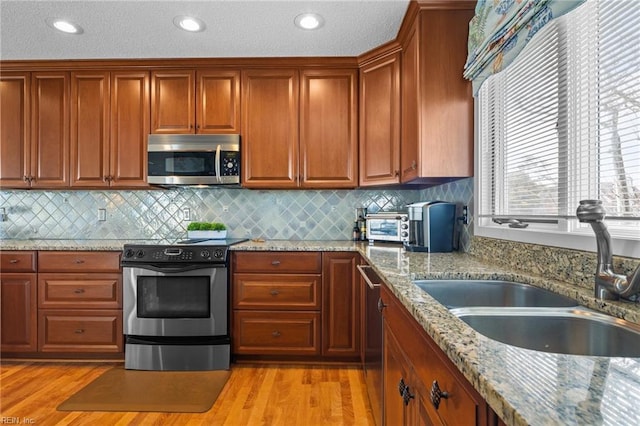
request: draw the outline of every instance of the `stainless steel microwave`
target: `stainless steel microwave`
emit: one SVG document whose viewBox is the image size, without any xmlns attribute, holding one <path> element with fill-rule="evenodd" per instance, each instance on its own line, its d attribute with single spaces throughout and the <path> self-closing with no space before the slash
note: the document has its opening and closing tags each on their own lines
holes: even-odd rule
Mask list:
<svg viewBox="0 0 640 426">
<path fill-rule="evenodd" d="M 369 240 L 389 241 L 398 242 L 404 242 L 409 240 L 409 218 L 407 213 L 393 212 L 381 212 L 366 214 L 366 238 Z"/>
<path fill-rule="evenodd" d="M 217 135 L 154 134 L 150 134 L 148 138 L 148 145 L 147 152 L 148 156 L 147 181 L 150 184 L 170 186 L 187 185 L 205 185 L 240 184 L 240 138 L 239 134 Z"/>
</svg>

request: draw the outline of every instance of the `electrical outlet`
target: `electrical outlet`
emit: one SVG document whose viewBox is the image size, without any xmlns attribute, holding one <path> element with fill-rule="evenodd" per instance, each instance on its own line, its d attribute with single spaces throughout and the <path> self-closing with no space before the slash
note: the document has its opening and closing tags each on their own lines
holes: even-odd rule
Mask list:
<svg viewBox="0 0 640 426">
<path fill-rule="evenodd" d="M 185 221 L 190 221 L 191 219 L 191 215 L 190 208 L 183 208 L 182 211 L 183 216 L 182 220 Z"/>
<path fill-rule="evenodd" d="M 106 209 L 103 208 L 99 208 L 98 211 L 98 221 L 105 221 L 107 220 Z"/>
<path fill-rule="evenodd" d="M 462 211 L 462 221 L 464 225 L 468 225 L 469 223 L 469 219 L 468 206 L 464 205 Z"/>
<path fill-rule="evenodd" d="M 223 206 L 222 208 L 223 212 L 227 212 L 229 211 L 229 207 L 227 206 Z"/>
</svg>

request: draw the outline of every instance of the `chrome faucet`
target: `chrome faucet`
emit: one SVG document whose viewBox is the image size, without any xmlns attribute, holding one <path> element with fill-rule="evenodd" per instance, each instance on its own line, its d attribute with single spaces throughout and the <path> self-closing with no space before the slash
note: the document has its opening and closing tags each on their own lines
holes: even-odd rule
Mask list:
<svg viewBox="0 0 640 426">
<path fill-rule="evenodd" d="M 625 275 L 617 274 L 613 271 L 611 243 L 610 235 L 604 222 L 606 212 L 600 200 L 581 200 L 576 213 L 578 220 L 583 223 L 589 223 L 596 235 L 597 251 L 597 267 L 595 277 L 595 297 L 604 300 L 617 300 L 621 297 L 627 299 L 640 292 L 640 267 L 639 265 L 629 278 Z"/>
</svg>

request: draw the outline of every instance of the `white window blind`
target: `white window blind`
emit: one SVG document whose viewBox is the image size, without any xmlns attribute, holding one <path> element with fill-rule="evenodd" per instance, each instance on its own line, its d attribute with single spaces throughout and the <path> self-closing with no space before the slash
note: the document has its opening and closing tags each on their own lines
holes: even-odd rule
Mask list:
<svg viewBox="0 0 640 426">
<path fill-rule="evenodd" d="M 588 0 L 582 6 L 548 24 L 536 34 L 514 62 L 505 70 L 489 78 L 481 87 L 478 97 L 478 209 L 480 226 L 495 226 L 504 219 L 517 219 L 526 225 L 527 233 L 542 229 L 557 232 L 587 232 L 586 226 L 577 223 L 575 212 L 581 199 L 601 199 L 607 212 L 607 222 L 613 235 L 640 239 L 640 0 Z"/>
</svg>

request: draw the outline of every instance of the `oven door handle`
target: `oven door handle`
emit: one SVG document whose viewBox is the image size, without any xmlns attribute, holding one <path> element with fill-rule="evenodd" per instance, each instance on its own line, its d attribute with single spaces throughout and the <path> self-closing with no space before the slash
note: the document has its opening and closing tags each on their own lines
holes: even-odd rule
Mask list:
<svg viewBox="0 0 640 426">
<path fill-rule="evenodd" d="M 151 270 L 156 272 L 167 273 L 179 273 L 201 269 L 226 268 L 226 264 L 202 264 L 183 266 L 170 266 L 162 265 L 146 264 L 142 265 L 138 264 L 132 265 L 128 265 L 122 264 L 123 268 L 132 267 Z"/>
</svg>

